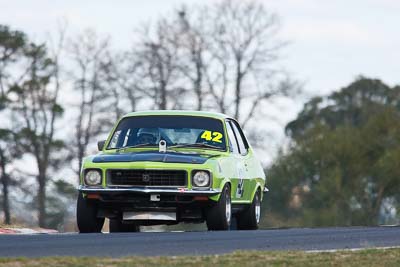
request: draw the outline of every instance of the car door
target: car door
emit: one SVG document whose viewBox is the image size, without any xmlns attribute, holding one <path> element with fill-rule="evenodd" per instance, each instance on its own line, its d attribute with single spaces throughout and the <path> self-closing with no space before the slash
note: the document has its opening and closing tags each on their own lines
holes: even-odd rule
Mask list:
<svg viewBox="0 0 400 267">
<path fill-rule="evenodd" d="M 233 201 L 237 201 L 242 199 L 243 195 L 243 188 L 245 176 L 245 168 L 242 156 L 240 153 L 238 143 L 232 125 L 228 119 L 226 122 L 226 126 L 229 144 L 231 154 L 231 158 L 233 162 L 230 165 L 234 168 L 233 175 L 235 177 L 230 177 L 232 184 L 231 192 L 232 192 L 231 196 Z"/>
<path fill-rule="evenodd" d="M 241 199 L 244 201 L 251 200 L 251 195 L 253 191 L 256 184 L 255 178 L 253 174 L 253 158 L 249 151 L 249 146 L 244 134 L 239 125 L 236 121 L 232 120 L 231 119 L 230 123 L 233 130 L 238 144 L 239 152 L 244 168 L 243 178 L 241 186 L 242 186 Z"/>
</svg>

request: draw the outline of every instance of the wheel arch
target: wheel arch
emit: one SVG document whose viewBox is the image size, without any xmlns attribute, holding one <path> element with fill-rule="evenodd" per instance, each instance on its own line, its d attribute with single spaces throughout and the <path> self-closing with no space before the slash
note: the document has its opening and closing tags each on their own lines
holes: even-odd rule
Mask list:
<svg viewBox="0 0 400 267">
<path fill-rule="evenodd" d="M 232 193 L 232 184 L 230 179 L 228 178 L 224 178 L 220 183 L 218 188 L 222 193 L 223 188 L 228 184 L 230 186 L 231 190 L 231 195 Z M 214 201 L 218 201 L 221 195 L 221 193 L 218 194 L 214 196 L 211 196 L 210 199 Z"/>
<path fill-rule="evenodd" d="M 251 195 L 251 203 L 254 199 L 255 195 L 259 189 L 260 192 L 260 195 L 261 199 L 259 200 L 263 201 L 263 196 L 262 191 L 263 193 L 262 186 L 258 181 Z"/>
</svg>

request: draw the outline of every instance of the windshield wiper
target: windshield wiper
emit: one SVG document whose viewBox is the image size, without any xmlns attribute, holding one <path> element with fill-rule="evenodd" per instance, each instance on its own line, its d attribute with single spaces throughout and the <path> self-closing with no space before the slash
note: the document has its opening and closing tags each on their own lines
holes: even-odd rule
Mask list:
<svg viewBox="0 0 400 267">
<path fill-rule="evenodd" d="M 148 146 L 155 146 L 154 144 L 150 143 L 144 143 L 140 144 L 134 145 L 122 147 L 117 149 L 116 152 L 121 152 L 119 151 L 124 150 L 130 148 L 134 148 Z"/>
<path fill-rule="evenodd" d="M 172 148 L 183 148 L 187 147 L 202 148 L 206 148 L 222 150 L 222 148 L 217 146 L 201 143 L 193 143 L 191 144 L 180 144 L 172 146 L 169 147 Z"/>
</svg>

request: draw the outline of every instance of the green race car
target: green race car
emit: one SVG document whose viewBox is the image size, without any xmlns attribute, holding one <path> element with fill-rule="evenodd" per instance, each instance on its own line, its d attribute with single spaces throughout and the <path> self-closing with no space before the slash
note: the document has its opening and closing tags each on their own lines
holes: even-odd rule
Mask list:
<svg viewBox="0 0 400 267">
<path fill-rule="evenodd" d="M 260 219 L 260 207 L 264 192 L 269 191 L 265 186 L 265 175 L 262 167 L 237 122 L 228 116 L 216 113 L 188 111 L 148 111 L 130 113 L 122 117 L 117 123 L 106 141 L 98 141 L 99 154 L 87 157 L 83 160 L 77 205 L 77 225 L 81 233 L 100 232 L 106 218 L 110 218 L 110 232 L 132 232 L 139 231 L 139 226 L 144 225 L 176 224 L 181 222 L 206 223 L 209 230 L 226 230 L 230 228 L 232 217 L 236 219 L 237 229 L 257 229 Z"/>
</svg>

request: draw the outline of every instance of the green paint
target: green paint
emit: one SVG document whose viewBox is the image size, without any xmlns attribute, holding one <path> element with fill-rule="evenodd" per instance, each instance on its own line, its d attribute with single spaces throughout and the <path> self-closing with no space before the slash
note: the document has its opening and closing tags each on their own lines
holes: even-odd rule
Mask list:
<svg viewBox="0 0 400 267">
<path fill-rule="evenodd" d="M 103 149 L 99 154 L 90 156 L 84 158 L 82 170 L 92 168 L 101 169 L 103 176 L 102 188 L 107 188 L 107 184 L 105 180 L 107 169 L 150 169 L 173 170 L 185 170 L 188 174 L 188 182 L 185 190 L 192 190 L 191 177 L 192 170 L 208 170 L 212 175 L 212 182 L 211 189 L 222 189 L 228 182 L 231 186 L 231 190 L 232 204 L 238 204 L 251 203 L 257 190 L 263 192 L 265 184 L 265 176 L 262 166 L 255 156 L 252 148 L 249 144 L 246 155 L 235 154 L 230 151 L 228 144 L 226 144 L 226 151 L 201 148 L 173 148 L 173 152 L 184 153 L 198 153 L 207 156 L 212 156 L 202 164 L 182 163 L 172 163 L 145 161 L 131 162 L 109 162 L 95 163 L 92 161 L 95 156 L 151 151 L 158 151 L 158 148 L 153 147 L 129 148 L 119 152 L 115 149 L 106 149 L 115 129 L 119 122 L 117 122 L 110 134 Z M 228 139 L 226 120 L 234 120 L 223 114 L 207 112 L 187 111 L 146 111 L 144 112 L 136 112 L 127 114 L 121 118 L 121 120 L 128 117 L 161 115 L 170 116 L 192 116 L 194 120 L 197 117 L 206 117 L 219 120 L 223 123 L 224 131 L 224 136 Z M 214 201 L 218 201 L 220 194 L 208 197 Z M 81 174 L 81 185 L 83 185 L 83 171 Z M 243 186 L 241 191 L 240 187 L 241 182 Z M 239 193 L 243 194 L 237 194 L 239 186 Z"/>
</svg>

